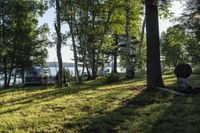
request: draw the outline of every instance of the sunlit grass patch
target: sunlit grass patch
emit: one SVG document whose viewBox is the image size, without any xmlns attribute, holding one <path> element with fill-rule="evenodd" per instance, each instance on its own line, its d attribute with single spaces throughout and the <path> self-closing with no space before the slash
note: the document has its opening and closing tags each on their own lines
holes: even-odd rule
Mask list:
<svg viewBox="0 0 200 133">
<path fill-rule="evenodd" d="M 198 133 L 200 127 L 198 118 L 200 109 L 199 95 L 179 97 L 167 92 L 162 92 L 158 90 L 146 90 L 146 79 L 145 72 L 136 73 L 136 78 L 131 80 L 121 80 L 115 83 L 105 84 L 103 77 L 92 81 L 88 81 L 81 85 L 73 85 L 60 89 L 53 86 L 43 87 L 35 87 L 15 88 L 4 90 L 0 90 L 0 132 L 17 132 L 21 133 L 36 132 L 64 132 L 68 133 L 75 132 L 131 132 L 138 133 L 157 132 L 161 133 L 170 132 L 185 132 L 190 130 Z M 163 78 L 167 86 L 174 85 L 176 79 L 173 74 L 164 74 Z M 190 79 L 193 83 L 198 82 L 198 75 L 193 75 Z M 181 128 L 181 126 L 186 127 L 187 125 L 187 129 Z"/>
<path fill-rule="evenodd" d="M 163 78 L 164 82 L 166 86 L 169 86 L 177 84 L 176 83 L 177 78 L 176 77 L 174 74 L 168 75 L 170 74 L 165 75 L 164 73 Z"/>
<path fill-rule="evenodd" d="M 78 86 L 80 87 L 65 88 L 61 89 L 52 87 L 46 88 L 40 88 L 40 87 L 32 89 L 23 88 L 19 91 L 14 89 L 11 91 L 4 92 L 0 94 L 2 98 L 0 109 L 0 131 L 35 132 L 49 132 L 47 131 L 57 132 L 62 131 L 65 127 L 67 121 L 77 123 L 81 119 L 93 117 L 112 110 L 120 105 L 122 99 L 126 99 L 131 96 L 135 95 L 136 91 L 129 90 L 128 88 L 123 88 L 118 85 L 111 87 L 107 86 L 103 87 L 92 88 L 88 85 Z M 70 129 L 70 131 L 74 131 L 80 129 L 77 127 L 79 129 Z"/>
</svg>

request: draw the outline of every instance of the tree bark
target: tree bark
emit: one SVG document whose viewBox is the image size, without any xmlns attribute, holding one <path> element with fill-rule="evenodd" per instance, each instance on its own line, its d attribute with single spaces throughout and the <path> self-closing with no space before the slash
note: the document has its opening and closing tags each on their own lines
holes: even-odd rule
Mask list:
<svg viewBox="0 0 200 133">
<path fill-rule="evenodd" d="M 158 8 L 156 2 L 153 0 L 147 0 L 145 1 L 146 11 L 146 22 L 147 40 L 147 88 L 154 88 L 160 86 L 164 86 L 161 72 L 160 53 L 159 33 L 158 12 Z"/>
<path fill-rule="evenodd" d="M 91 51 L 91 56 L 92 54 L 91 59 L 91 66 L 92 74 L 92 78 L 91 76 L 92 80 L 93 80 L 97 78 L 97 70 L 96 72 L 97 68 L 95 68 L 99 66 L 96 66 L 96 61 L 98 61 L 94 58 L 96 57 L 97 59 L 96 54 L 97 55 L 95 50 L 93 51 Z"/>
<path fill-rule="evenodd" d="M 81 77 L 84 77 L 85 65 L 83 61 L 82 72 Z"/>
<path fill-rule="evenodd" d="M 13 63 L 11 63 L 11 67 L 9 71 L 7 85 L 8 83 L 8 88 L 10 85 L 10 81 L 12 76 L 13 68 Z"/>
<path fill-rule="evenodd" d="M 70 12 L 73 14 L 68 15 L 68 14 L 66 15 L 67 19 L 68 20 L 66 20 L 69 26 L 71 36 L 72 40 L 73 53 L 74 57 L 74 63 L 75 67 L 74 71 L 75 75 L 75 83 L 79 84 L 80 83 L 82 82 L 78 69 L 78 61 L 77 48 L 75 38 L 75 30 L 78 34 L 78 28 L 76 22 L 75 14 L 72 13 L 73 12 L 75 11 L 74 6 L 72 0 L 71 2 L 70 0 L 68 4 L 66 0 L 65 2 L 62 3 L 66 6 L 70 5 L 69 9 L 69 13 Z M 80 37 L 79 38 L 80 40 Z"/>
<path fill-rule="evenodd" d="M 16 67 L 15 72 L 15 73 L 13 81 L 13 85 L 17 84 L 16 83 L 17 73 L 18 69 Z"/>
<path fill-rule="evenodd" d="M 102 63 L 101 66 L 101 73 L 102 75 L 100 76 L 104 76 L 104 68 L 105 66 L 104 65 L 106 64 Z"/>
<path fill-rule="evenodd" d="M 142 29 L 140 37 L 139 45 L 137 58 L 136 59 L 136 63 L 134 64 L 139 64 L 140 63 L 141 51 L 144 38 L 144 34 L 146 21 L 146 16 L 145 14 L 142 25 Z"/>
<path fill-rule="evenodd" d="M 76 46 L 74 34 L 73 22 L 71 22 L 71 25 L 69 21 L 69 23 L 70 31 L 72 39 L 73 52 L 74 56 L 75 71 L 75 81 L 77 84 L 81 83 L 81 79 L 79 75 L 78 66 L 78 59 Z M 74 20 L 70 20 L 72 21 Z"/>
<path fill-rule="evenodd" d="M 57 56 L 59 68 L 58 75 L 58 87 L 62 87 L 63 85 L 63 65 L 62 61 L 61 48 L 62 41 L 61 34 L 61 26 L 60 11 L 60 1 L 58 0 L 56 0 L 56 21 L 55 28 L 57 36 Z"/>
<path fill-rule="evenodd" d="M 126 53 L 127 53 L 126 57 L 127 55 L 126 60 L 126 66 L 127 64 L 126 71 L 126 78 L 129 79 L 134 78 L 133 62 L 132 61 L 131 55 L 130 51 L 131 53 L 130 40 L 130 6 L 128 2 L 126 2 L 125 11 L 126 9 L 126 28 L 125 26 L 126 32 Z"/>
<path fill-rule="evenodd" d="M 117 59 L 118 49 L 117 45 L 118 47 L 118 35 L 115 35 L 115 44 L 116 48 L 114 50 L 114 57 L 113 68 L 113 72 L 116 73 L 117 73 Z"/>
<path fill-rule="evenodd" d="M 25 69 L 23 68 L 22 67 L 21 72 L 22 84 L 26 83 L 25 82 Z"/>
<path fill-rule="evenodd" d="M 6 58 L 3 59 L 4 67 L 4 88 L 7 88 L 8 87 L 7 82 L 7 65 Z"/>
<path fill-rule="evenodd" d="M 86 67 L 88 77 L 87 80 L 91 80 L 92 78 L 91 74 L 88 67 L 88 66 L 87 62 L 85 67 Z"/>
<path fill-rule="evenodd" d="M 8 87 L 7 82 L 7 58 L 5 57 L 3 57 L 3 62 L 4 68 L 3 73 L 4 71 L 4 88 L 7 88 Z M 6 38 L 5 33 L 5 28 L 4 15 L 2 19 L 3 20 L 2 27 L 2 39 L 3 47 L 6 43 L 6 39 L 5 36 Z"/>
</svg>

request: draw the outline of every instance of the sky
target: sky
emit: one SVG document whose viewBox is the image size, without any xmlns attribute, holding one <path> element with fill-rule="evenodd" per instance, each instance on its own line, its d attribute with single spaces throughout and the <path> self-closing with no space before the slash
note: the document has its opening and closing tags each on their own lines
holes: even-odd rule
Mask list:
<svg viewBox="0 0 200 133">
<path fill-rule="evenodd" d="M 51 9 L 48 9 L 44 15 L 42 16 L 44 17 L 39 18 L 39 26 L 45 23 L 47 23 L 49 26 L 51 34 L 55 32 L 54 25 L 54 21 L 56 16 L 55 15 L 55 11 L 52 7 Z M 63 62 L 68 62 L 72 63 L 73 61 L 73 53 L 70 46 L 64 46 L 62 48 L 62 56 Z M 179 17 L 182 11 L 182 7 L 180 2 L 178 2 L 176 1 L 171 4 L 173 5 L 171 9 L 171 10 L 174 14 L 173 18 L 174 17 Z M 48 55 L 47 62 L 57 61 L 57 59 L 56 48 L 54 47 L 50 47 L 52 48 L 48 48 Z M 174 23 L 168 20 L 161 20 L 160 18 L 159 23 L 160 33 L 162 33 L 164 31 L 170 26 L 174 25 Z M 67 25 L 65 24 L 63 24 L 62 27 L 62 32 L 65 33 L 68 29 Z M 70 45 L 71 42 L 69 40 L 68 43 Z"/>
</svg>

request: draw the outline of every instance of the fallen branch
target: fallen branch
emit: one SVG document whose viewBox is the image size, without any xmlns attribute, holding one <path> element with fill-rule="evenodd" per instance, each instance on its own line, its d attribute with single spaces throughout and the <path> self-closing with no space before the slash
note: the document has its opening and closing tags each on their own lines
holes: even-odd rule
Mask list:
<svg viewBox="0 0 200 133">
<path fill-rule="evenodd" d="M 181 96 L 185 96 L 186 94 L 172 90 L 165 88 L 159 87 L 155 87 L 158 89 L 164 91 L 170 92 Z"/>
</svg>

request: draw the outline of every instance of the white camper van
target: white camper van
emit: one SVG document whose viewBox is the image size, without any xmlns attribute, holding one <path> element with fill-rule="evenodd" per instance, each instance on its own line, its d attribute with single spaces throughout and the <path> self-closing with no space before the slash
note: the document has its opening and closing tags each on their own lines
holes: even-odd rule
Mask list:
<svg viewBox="0 0 200 133">
<path fill-rule="evenodd" d="M 25 82 L 26 86 L 28 84 L 36 84 L 41 85 L 42 83 L 42 68 L 40 67 L 29 67 L 31 68 L 26 69 L 25 74 Z"/>
</svg>

